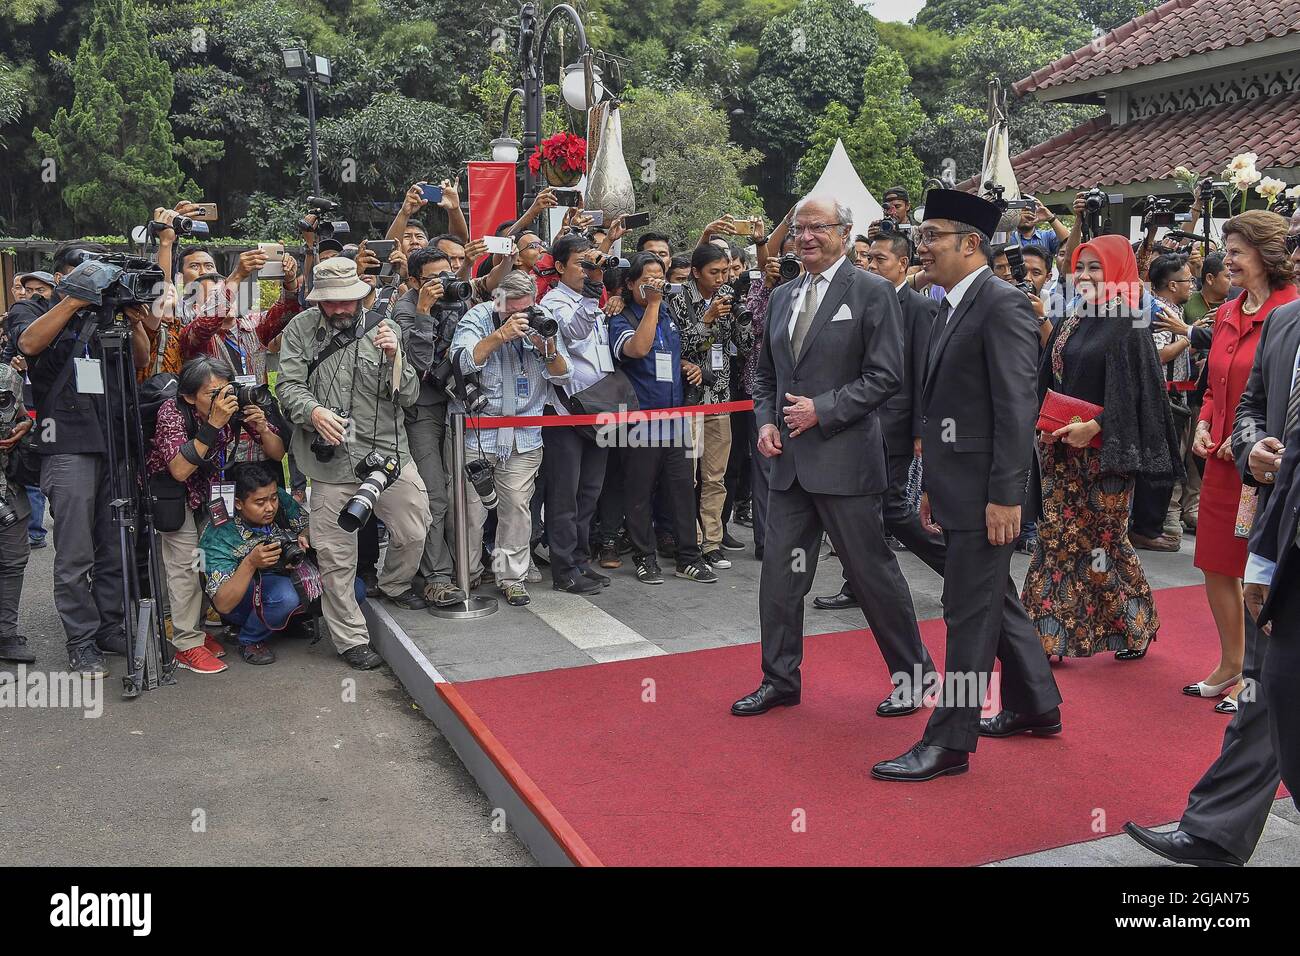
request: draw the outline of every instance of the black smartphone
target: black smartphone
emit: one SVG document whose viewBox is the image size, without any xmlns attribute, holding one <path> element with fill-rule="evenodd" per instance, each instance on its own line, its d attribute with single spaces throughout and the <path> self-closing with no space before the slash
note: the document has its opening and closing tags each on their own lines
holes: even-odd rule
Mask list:
<svg viewBox="0 0 1300 956">
<path fill-rule="evenodd" d="M 556 199 L 557 205 L 568 207 L 581 207 L 582 195 L 580 191 L 572 189 L 556 188 L 553 192 Z"/>
<path fill-rule="evenodd" d="M 441 186 L 429 184 L 425 183 L 420 186 L 422 197 L 431 204 L 436 204 L 440 203 L 443 197 L 443 190 Z"/>
<path fill-rule="evenodd" d="M 381 271 L 390 266 L 388 258 L 396 246 L 396 240 L 369 240 L 366 244 L 367 249 L 379 259 L 380 266 L 366 269 L 364 274 L 376 275 L 389 273 Z"/>
<path fill-rule="evenodd" d="M 649 224 L 651 215 L 647 212 L 637 212 L 625 216 L 623 220 L 624 227 L 628 229 L 640 228 Z"/>
</svg>

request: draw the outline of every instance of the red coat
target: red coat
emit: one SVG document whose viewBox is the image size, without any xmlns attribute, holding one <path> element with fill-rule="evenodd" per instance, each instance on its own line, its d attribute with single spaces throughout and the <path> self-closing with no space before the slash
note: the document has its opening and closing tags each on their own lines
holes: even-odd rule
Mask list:
<svg viewBox="0 0 1300 956">
<path fill-rule="evenodd" d="M 1277 307 L 1300 298 L 1294 286 L 1289 284 L 1282 289 L 1275 291 L 1253 317 L 1241 312 L 1247 296 L 1243 294 L 1221 305 L 1217 311 L 1208 362 L 1207 384 L 1199 420 L 1210 424 L 1210 436 L 1216 447 L 1231 435 L 1238 403 L 1244 391 L 1253 364 L 1261 327 L 1269 314 Z"/>
</svg>

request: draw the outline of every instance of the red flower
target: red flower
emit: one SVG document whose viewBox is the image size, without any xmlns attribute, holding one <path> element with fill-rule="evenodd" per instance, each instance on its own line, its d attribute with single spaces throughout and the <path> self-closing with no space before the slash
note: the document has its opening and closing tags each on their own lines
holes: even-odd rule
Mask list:
<svg viewBox="0 0 1300 956">
<path fill-rule="evenodd" d="M 560 132 L 543 140 L 529 159 L 530 170 L 535 174 L 539 173 L 541 165 L 544 162 L 567 172 L 583 172 L 586 168 L 586 153 L 587 145 L 584 138 L 565 132 Z"/>
</svg>

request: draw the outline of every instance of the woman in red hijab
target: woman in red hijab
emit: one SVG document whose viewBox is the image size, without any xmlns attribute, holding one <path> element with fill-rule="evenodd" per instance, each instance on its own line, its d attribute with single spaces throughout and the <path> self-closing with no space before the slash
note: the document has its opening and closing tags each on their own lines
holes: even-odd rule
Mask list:
<svg viewBox="0 0 1300 956">
<path fill-rule="evenodd" d="M 1221 639 L 1221 659 L 1207 678 L 1182 688 L 1190 696 L 1215 699 L 1232 687 L 1228 697 L 1216 704 L 1215 711 L 1235 714 L 1245 650 L 1242 580 L 1247 560 L 1247 538 L 1254 514 L 1255 487 L 1243 488 L 1231 447 L 1236 409 L 1250 374 L 1262 325 L 1275 307 L 1297 299 L 1286 242 L 1288 223 L 1275 213 L 1254 209 L 1231 219 L 1224 225 L 1225 263 L 1232 285 L 1246 292 L 1222 304 L 1216 312 L 1207 368 L 1207 385 L 1192 451 L 1206 460 L 1196 534 L 1195 564 L 1204 573 L 1207 596 Z"/>
<path fill-rule="evenodd" d="M 1080 245 L 1072 257 L 1075 298 L 1047 341 L 1039 375 L 1039 401 L 1050 391 L 1102 408 L 1086 421 L 1077 415 L 1061 427 L 1039 433 L 1038 460 L 1041 483 L 1041 516 L 1038 523 L 1038 540 L 1021 597 L 1049 655 L 1085 657 L 1110 649 L 1122 661 L 1141 658 L 1160 627 L 1150 588 L 1127 533 L 1131 498 L 1137 473 L 1171 483 L 1181 471 L 1179 448 L 1146 311 L 1150 306 L 1144 295 L 1132 249 L 1123 237 L 1108 235 Z"/>
</svg>

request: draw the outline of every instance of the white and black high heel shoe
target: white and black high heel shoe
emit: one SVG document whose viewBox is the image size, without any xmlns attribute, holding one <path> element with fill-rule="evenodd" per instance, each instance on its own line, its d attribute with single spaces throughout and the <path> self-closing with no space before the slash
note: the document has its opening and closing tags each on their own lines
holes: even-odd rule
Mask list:
<svg viewBox="0 0 1300 956">
<path fill-rule="evenodd" d="M 1240 680 L 1241 675 L 1239 674 L 1219 684 L 1208 684 L 1200 681 L 1186 686 L 1181 690 L 1184 694 L 1192 697 L 1209 698 L 1220 697 Z"/>
</svg>

